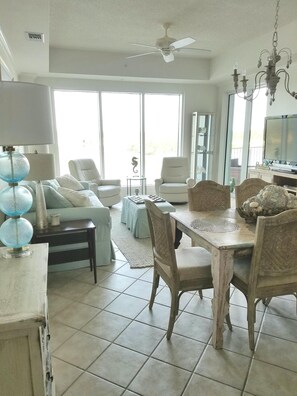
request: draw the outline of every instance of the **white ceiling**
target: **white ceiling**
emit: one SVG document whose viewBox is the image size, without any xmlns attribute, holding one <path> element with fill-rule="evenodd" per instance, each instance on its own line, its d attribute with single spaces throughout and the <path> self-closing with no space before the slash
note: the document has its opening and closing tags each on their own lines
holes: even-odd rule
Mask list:
<svg viewBox="0 0 297 396">
<path fill-rule="evenodd" d="M 49 69 L 49 48 L 88 50 L 123 54 L 123 58 L 129 55 L 148 52 L 146 48 L 134 47 L 131 43 L 155 44 L 156 39 L 164 35 L 162 24 L 169 21 L 172 25 L 168 33 L 172 37 L 178 39 L 190 36 L 197 41 L 189 47 L 211 49 L 210 53 L 195 51 L 181 52 L 176 56 L 207 57 L 215 57 L 227 48 L 233 47 L 266 33 L 273 32 L 275 9 L 275 0 L 25 0 L 0 0 L 0 27 L 15 60 L 17 73 L 46 73 Z M 279 16 L 279 27 L 285 25 L 297 19 L 297 0 L 281 0 Z M 24 31 L 41 32 L 45 33 L 45 44 L 30 42 L 24 37 Z"/>
</svg>

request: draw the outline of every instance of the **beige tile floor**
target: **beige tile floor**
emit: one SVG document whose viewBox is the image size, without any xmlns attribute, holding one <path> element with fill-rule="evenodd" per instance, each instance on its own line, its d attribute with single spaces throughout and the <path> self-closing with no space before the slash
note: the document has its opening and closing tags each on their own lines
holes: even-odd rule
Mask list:
<svg viewBox="0 0 297 396">
<path fill-rule="evenodd" d="M 257 343 L 254 354 L 249 350 L 246 317 L 246 302 L 240 292 L 232 290 L 230 314 L 233 325 L 233 333 L 226 329 L 224 336 L 224 350 L 215 350 L 211 344 L 212 315 L 211 310 L 211 290 L 205 291 L 203 301 L 195 293 L 186 293 L 181 297 L 180 313 L 175 325 L 173 336 L 169 342 L 165 337 L 169 312 L 169 291 L 162 282 L 152 312 L 148 308 L 148 300 L 150 295 L 152 274 L 152 268 L 131 269 L 120 251 L 116 248 L 117 258 L 112 265 L 98 268 L 98 284 L 94 286 L 93 277 L 88 268 L 63 272 L 49 273 L 48 291 L 52 357 L 57 396 L 131 396 L 135 395 L 152 396 L 213 396 L 253 395 L 266 396 L 297 396 L 297 327 L 296 304 L 293 296 L 272 299 L 268 308 L 258 304 L 256 325 Z"/>
</svg>

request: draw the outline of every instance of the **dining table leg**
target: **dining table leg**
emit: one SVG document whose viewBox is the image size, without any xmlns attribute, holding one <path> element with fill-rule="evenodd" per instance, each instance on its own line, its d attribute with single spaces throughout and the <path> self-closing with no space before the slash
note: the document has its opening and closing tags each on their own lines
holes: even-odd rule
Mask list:
<svg viewBox="0 0 297 396">
<path fill-rule="evenodd" d="M 224 321 L 226 316 L 229 311 L 229 303 L 226 298 L 228 289 L 233 275 L 233 251 L 213 248 L 212 251 L 212 259 L 211 268 L 213 280 L 213 286 L 214 288 L 212 304 L 213 316 L 213 325 L 212 342 L 215 349 L 223 349 L 223 341 Z"/>
</svg>

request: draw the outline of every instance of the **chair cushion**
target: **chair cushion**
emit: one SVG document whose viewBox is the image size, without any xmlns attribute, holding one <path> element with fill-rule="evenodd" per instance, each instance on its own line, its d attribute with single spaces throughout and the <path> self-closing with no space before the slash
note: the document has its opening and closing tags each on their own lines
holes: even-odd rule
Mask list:
<svg viewBox="0 0 297 396">
<path fill-rule="evenodd" d="M 211 270 L 211 255 L 206 249 L 199 247 L 189 247 L 191 248 L 176 249 L 176 259 L 180 277 L 180 281 L 193 280 L 200 278 L 203 279 L 208 278 L 212 279 Z"/>
<path fill-rule="evenodd" d="M 247 285 L 249 281 L 249 277 L 251 264 L 251 256 L 240 258 L 236 258 L 234 261 L 234 275 L 244 283 Z M 291 275 L 284 275 L 282 276 L 259 276 L 258 280 L 257 287 L 271 287 L 283 284 L 297 283 L 297 279 Z"/>
<path fill-rule="evenodd" d="M 84 190 L 84 186 L 76 179 L 72 176 L 72 175 L 66 174 L 56 178 L 56 179 L 60 186 L 65 188 L 77 191 Z"/>
<path fill-rule="evenodd" d="M 100 185 L 102 186 L 98 186 L 98 195 L 99 199 L 102 198 L 107 198 L 112 196 L 119 195 L 121 191 L 121 187 L 120 186 L 110 185 Z"/>
<path fill-rule="evenodd" d="M 188 187 L 189 186 L 185 183 L 164 183 L 160 185 L 159 192 L 162 193 L 187 193 Z"/>
</svg>

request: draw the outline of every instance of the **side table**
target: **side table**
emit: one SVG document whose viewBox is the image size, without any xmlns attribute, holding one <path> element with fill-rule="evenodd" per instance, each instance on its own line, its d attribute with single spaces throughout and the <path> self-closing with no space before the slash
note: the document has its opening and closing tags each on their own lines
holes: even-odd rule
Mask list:
<svg viewBox="0 0 297 396">
<path fill-rule="evenodd" d="M 41 230 L 34 228 L 34 234 L 31 243 L 37 243 L 48 242 L 50 247 L 87 242 L 89 246 L 86 248 L 75 248 L 68 250 L 49 252 L 48 265 L 59 264 L 74 261 L 89 259 L 90 263 L 90 270 L 94 272 L 94 282 L 97 283 L 96 260 L 95 235 L 96 227 L 90 219 L 86 219 L 82 220 L 63 221 L 58 226 L 50 226 L 46 229 Z"/>
<path fill-rule="evenodd" d="M 131 177 L 127 177 L 127 195 L 129 196 L 133 195 L 132 192 L 132 188 L 133 186 L 137 187 L 139 186 L 140 188 L 140 194 L 145 195 L 146 195 L 146 177 L 140 176 L 135 176 Z M 133 182 L 138 182 L 137 184 L 135 183 Z M 136 186 L 134 185 L 136 184 Z"/>
</svg>

